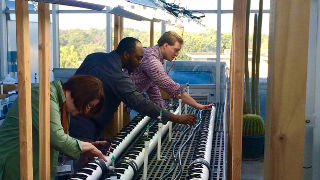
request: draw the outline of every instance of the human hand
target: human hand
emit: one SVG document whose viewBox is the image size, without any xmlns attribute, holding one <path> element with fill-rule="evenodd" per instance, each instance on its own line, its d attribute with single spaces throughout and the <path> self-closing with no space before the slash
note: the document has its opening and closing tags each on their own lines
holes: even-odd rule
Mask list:
<svg viewBox="0 0 320 180">
<path fill-rule="evenodd" d="M 197 109 L 210 110 L 211 110 L 212 106 L 216 106 L 214 104 L 210 104 L 206 105 L 198 104 L 199 105 L 195 108 Z"/>
<path fill-rule="evenodd" d="M 184 124 L 195 125 L 197 120 L 197 116 L 196 116 L 193 114 L 188 114 L 178 115 L 170 114 L 170 116 L 169 121 L 176 122 L 174 123 Z"/>
<path fill-rule="evenodd" d="M 110 142 L 106 141 L 97 141 L 90 143 L 92 144 L 97 148 L 105 155 L 109 155 L 112 144 Z"/>
<path fill-rule="evenodd" d="M 104 160 L 104 161 L 108 161 L 106 159 L 100 150 L 99 150 L 92 144 L 88 142 L 82 142 L 82 149 L 81 153 L 83 153 L 84 157 L 84 161 L 85 163 L 88 162 L 88 159 L 93 157 L 97 157 Z"/>
</svg>

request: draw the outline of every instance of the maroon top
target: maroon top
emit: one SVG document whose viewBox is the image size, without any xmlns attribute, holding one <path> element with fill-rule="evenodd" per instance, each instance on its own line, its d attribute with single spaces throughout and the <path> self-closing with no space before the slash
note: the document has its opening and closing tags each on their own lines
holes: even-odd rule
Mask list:
<svg viewBox="0 0 320 180">
<path fill-rule="evenodd" d="M 184 87 L 177 83 L 172 80 L 165 71 L 164 66 L 163 68 L 164 60 L 162 54 L 161 55 L 159 46 L 153 46 L 144 49 L 144 56 L 141 64 L 136 71 L 131 74 L 130 77 L 135 84 L 138 91 L 141 92 L 146 92 L 149 96 L 150 100 L 160 106 L 164 107 L 164 101 L 161 96 L 159 87 L 160 88 L 167 92 L 171 97 L 173 97 L 183 91 L 184 91 Z"/>
</svg>

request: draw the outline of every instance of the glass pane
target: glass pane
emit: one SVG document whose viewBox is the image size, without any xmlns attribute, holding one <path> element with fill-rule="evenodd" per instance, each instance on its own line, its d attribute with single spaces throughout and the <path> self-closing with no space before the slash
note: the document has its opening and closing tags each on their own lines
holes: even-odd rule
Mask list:
<svg viewBox="0 0 320 180">
<path fill-rule="evenodd" d="M 34 22 L 30 21 L 29 25 L 30 45 L 30 66 L 31 82 L 34 83 L 38 83 L 39 81 L 39 56 L 38 58 L 39 53 L 38 36 L 39 36 L 38 31 L 38 22 Z M 8 72 L 11 76 L 12 77 L 16 79 L 17 77 L 17 46 L 16 41 L 17 43 L 16 36 L 16 21 L 14 20 L 8 20 L 7 23 L 7 28 L 8 32 L 7 36 L 8 40 L 7 44 L 8 46 L 7 53 Z M 50 70 L 51 68 L 52 70 L 53 66 L 52 56 L 50 58 Z M 50 41 L 50 52 L 52 52 L 52 41 Z M 52 37 L 52 31 L 50 31 L 50 39 L 54 38 Z"/>
<path fill-rule="evenodd" d="M 198 1 L 190 0 L 168 0 L 165 2 L 169 3 L 173 3 L 185 8 L 189 10 L 213 10 L 217 9 L 217 0 L 196 0 Z"/>
<path fill-rule="evenodd" d="M 222 31 L 221 38 L 221 61 L 226 61 L 227 63 L 228 68 L 229 66 L 229 62 L 231 49 L 232 37 L 232 23 L 233 15 L 231 14 L 222 14 L 221 19 L 221 33 Z M 260 77 L 265 78 L 267 77 L 268 73 L 268 49 L 269 27 L 269 13 L 263 13 L 262 33 L 261 40 L 261 47 L 260 68 Z M 253 32 L 254 24 L 254 13 L 250 14 L 249 36 L 250 37 L 249 42 L 249 61 L 251 61 L 252 53 Z M 249 62 L 249 69 L 251 69 L 251 62 Z"/>
<path fill-rule="evenodd" d="M 216 14 L 205 14 L 205 16 L 202 20 L 202 25 L 196 23 L 192 21 L 181 24 L 177 26 L 166 26 L 166 30 L 173 30 L 177 32 L 182 36 L 184 40 L 184 44 L 181 50 L 177 59 L 182 60 L 193 60 L 200 54 L 202 54 L 208 58 L 216 53 L 216 21 L 217 17 Z M 181 28 L 182 24 L 183 28 Z M 180 30 L 178 27 L 180 26 Z"/>
<path fill-rule="evenodd" d="M 233 1 L 235 0 L 221 0 L 221 6 L 222 10 L 232 10 L 233 8 Z M 255 10 L 259 9 L 259 0 L 251 0 L 251 10 Z M 265 10 L 269 10 L 270 8 L 270 0 L 264 0 L 263 3 L 263 9 Z"/>
<path fill-rule="evenodd" d="M 268 49 L 269 27 L 269 13 L 264 13 L 263 16 L 262 30 L 261 43 L 260 69 L 260 85 L 259 89 L 260 109 L 260 114 L 264 120 L 265 118 L 265 114 L 266 92 L 266 85 L 268 73 Z M 230 69 L 230 57 L 232 38 L 232 24 L 233 14 L 222 14 L 221 19 L 222 23 L 221 26 L 222 30 L 221 41 L 221 52 L 220 56 L 221 58 L 221 62 L 225 62 Z M 251 13 L 250 17 L 249 34 L 249 63 L 248 61 L 249 67 L 249 73 L 251 77 L 252 63 L 252 52 L 254 20 L 254 13 Z"/>
<path fill-rule="evenodd" d="M 232 28 L 233 18 L 233 14 L 222 14 L 221 17 L 221 43 L 220 54 L 220 58 L 221 62 L 226 62 L 228 68 L 230 68 L 230 58 L 232 39 Z"/>
<path fill-rule="evenodd" d="M 106 23 L 106 16 L 103 12 L 103 14 L 59 14 L 59 34 L 60 56 L 60 68 L 75 68 L 79 66 L 88 54 L 95 52 L 106 52 L 106 29 L 105 31 Z"/>
<path fill-rule="evenodd" d="M 259 9 L 259 1 L 257 0 L 251 0 L 251 9 L 255 10 Z M 270 0 L 264 0 L 263 3 L 263 9 L 265 10 L 269 10 L 270 8 Z"/>
<path fill-rule="evenodd" d="M 124 18 L 124 26 L 123 37 L 132 37 L 136 38 L 140 40 L 144 47 L 150 46 L 150 24 L 152 24 L 148 21 L 139 21 L 133 20 L 126 18 Z M 161 23 L 155 22 L 154 25 L 154 43 L 155 45 L 160 36 L 161 32 Z"/>
<path fill-rule="evenodd" d="M 221 0 L 221 9 L 224 10 L 232 10 L 233 8 L 233 1 L 235 0 Z"/>
</svg>

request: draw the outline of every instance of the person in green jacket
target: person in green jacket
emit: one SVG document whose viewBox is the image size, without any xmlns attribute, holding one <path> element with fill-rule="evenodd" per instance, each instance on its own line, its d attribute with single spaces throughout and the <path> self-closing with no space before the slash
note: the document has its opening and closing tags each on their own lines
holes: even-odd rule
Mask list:
<svg viewBox="0 0 320 180">
<path fill-rule="evenodd" d="M 67 135 L 69 115 L 81 114 L 88 117 L 92 117 L 98 114 L 102 110 L 105 98 L 101 81 L 93 76 L 83 75 L 77 75 L 72 77 L 64 84 L 60 81 L 57 80 L 52 82 L 50 86 L 50 141 L 51 145 L 50 154 L 51 180 L 55 178 L 56 170 L 58 162 L 59 151 L 77 160 L 82 152 L 85 157 L 97 157 L 106 160 L 102 152 L 94 146 L 105 142 L 94 142 L 96 143 L 83 142 Z M 17 99 L 10 109 L 3 123 L 0 127 L 0 180 L 11 180 L 20 179 L 19 134 L 19 124 L 18 101 Z M 33 153 L 33 173 L 34 179 L 39 179 L 39 96 L 39 88 L 37 86 L 32 88 L 31 94 L 32 108 L 32 131 Z M 65 118 L 67 122 L 63 122 Z"/>
</svg>

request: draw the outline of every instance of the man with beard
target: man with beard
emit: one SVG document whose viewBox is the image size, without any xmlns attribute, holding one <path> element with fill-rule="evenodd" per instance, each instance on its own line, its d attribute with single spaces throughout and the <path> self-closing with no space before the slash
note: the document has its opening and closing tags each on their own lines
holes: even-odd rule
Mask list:
<svg viewBox="0 0 320 180">
<path fill-rule="evenodd" d="M 152 118 L 157 118 L 160 114 L 161 109 L 162 111 L 162 121 L 165 122 L 170 121 L 178 123 L 194 125 L 196 122 L 196 116 L 192 114 L 175 115 L 166 110 L 162 110 L 162 108 L 146 98 L 140 93 L 136 89 L 134 84 L 126 72 L 125 69 L 130 73 L 134 71 L 141 63 L 144 54 L 144 50 L 140 41 L 132 37 L 128 37 L 121 40 L 116 50 L 109 53 L 94 53 L 87 56 L 75 74 L 91 75 L 96 77 L 102 81 L 106 98 L 103 111 L 99 117 L 95 119 L 95 125 L 91 121 L 79 116 L 71 117 L 70 135 L 77 138 L 82 139 L 90 140 L 94 141 L 100 134 L 103 129 L 108 125 L 121 101 L 125 103 L 128 107 Z"/>
</svg>

